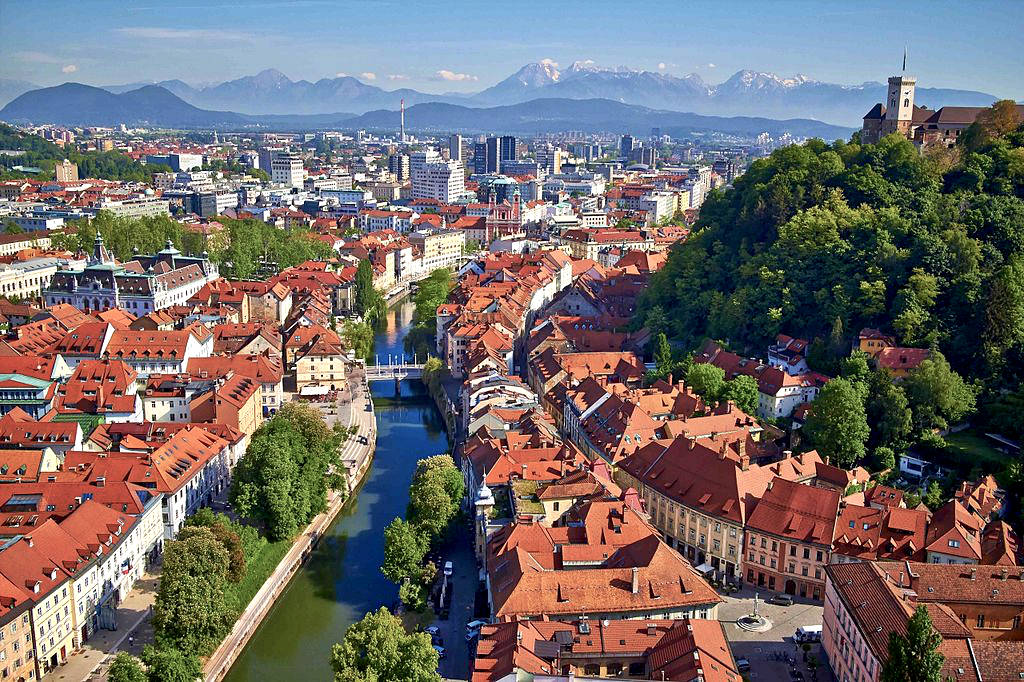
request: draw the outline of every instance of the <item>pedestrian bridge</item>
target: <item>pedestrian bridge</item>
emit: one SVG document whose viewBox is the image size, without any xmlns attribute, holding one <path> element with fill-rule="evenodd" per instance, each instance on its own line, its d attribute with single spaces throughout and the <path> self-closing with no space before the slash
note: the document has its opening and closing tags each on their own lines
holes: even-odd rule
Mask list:
<svg viewBox="0 0 1024 682">
<path fill-rule="evenodd" d="M 424 364 L 418 361 L 416 357 L 411 358 L 392 356 L 384 358 L 385 362 L 381 363 L 382 358 L 378 356 L 375 363 L 365 365 L 365 376 L 367 382 L 378 381 L 400 381 L 404 379 L 417 379 L 422 378 Z"/>
</svg>

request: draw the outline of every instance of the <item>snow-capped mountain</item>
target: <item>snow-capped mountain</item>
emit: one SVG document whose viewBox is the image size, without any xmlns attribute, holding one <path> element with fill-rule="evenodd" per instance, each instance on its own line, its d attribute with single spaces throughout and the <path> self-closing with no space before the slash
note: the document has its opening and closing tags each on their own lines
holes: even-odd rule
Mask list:
<svg viewBox="0 0 1024 682">
<path fill-rule="evenodd" d="M 350 76 L 294 81 L 275 69 L 213 85 L 191 86 L 177 80 L 156 83 L 197 107 L 251 114 L 318 114 L 346 111 L 361 113 L 378 109 L 396 110 L 402 98 L 408 108 L 416 103 L 437 102 L 475 106 L 511 105 L 539 98 L 606 99 L 658 109 L 720 116 L 759 116 L 779 119 L 808 118 L 849 126 L 858 126 L 863 115 L 877 102 L 884 100 L 885 86 L 881 83 L 842 85 L 822 82 L 801 74 L 790 77 L 754 70 L 740 70 L 720 84 L 707 84 L 698 74 L 679 75 L 620 66 L 608 69 L 589 60 L 576 61 L 563 68 L 549 58 L 525 65 L 500 82 L 475 94 L 429 94 L 407 88 L 389 91 Z M 944 105 L 987 106 L 997 98 L 982 92 L 918 87 L 916 102 L 935 107 Z M 141 85 L 105 87 L 111 92 L 125 92 Z"/>
</svg>

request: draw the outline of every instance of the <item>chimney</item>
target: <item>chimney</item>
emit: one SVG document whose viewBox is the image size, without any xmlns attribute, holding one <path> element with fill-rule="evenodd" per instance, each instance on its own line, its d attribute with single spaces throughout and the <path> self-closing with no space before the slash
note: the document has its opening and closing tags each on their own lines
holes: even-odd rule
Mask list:
<svg viewBox="0 0 1024 682">
<path fill-rule="evenodd" d="M 27 544 L 30 548 L 34 546 L 34 541 L 31 535 L 25 535 L 25 540 Z"/>
<path fill-rule="evenodd" d="M 740 467 L 742 471 L 748 471 L 750 464 L 750 459 L 748 455 L 742 454 L 740 457 Z"/>
<path fill-rule="evenodd" d="M 656 633 L 657 627 L 656 629 L 656 624 L 648 622 L 646 627 L 647 635 L 650 636 L 654 636 Z"/>
<path fill-rule="evenodd" d="M 792 457 L 794 451 L 790 450 L 786 450 L 784 451 L 783 452 L 783 457 L 784 459 L 788 459 Z"/>
<path fill-rule="evenodd" d="M 972 567 L 970 571 L 970 580 L 975 582 L 977 573 L 977 569 L 976 567 Z"/>
<path fill-rule="evenodd" d="M 741 459 L 742 460 L 746 455 L 746 438 L 741 438 L 738 442 L 738 453 Z"/>
<path fill-rule="evenodd" d="M 563 459 L 561 460 L 560 461 L 560 476 L 563 477 L 566 475 L 566 463 L 564 459 Z"/>
<path fill-rule="evenodd" d="M 632 579 L 631 590 L 632 594 L 636 594 L 639 592 L 639 588 L 638 567 L 632 567 Z"/>
<path fill-rule="evenodd" d="M 728 447 L 727 441 L 723 441 L 720 448 L 719 455 L 718 459 L 721 460 L 725 459 Z"/>
<path fill-rule="evenodd" d="M 105 487 L 105 477 L 103 476 L 98 476 L 95 480 L 95 485 L 98 487 Z"/>
<path fill-rule="evenodd" d="M 1008 577 L 1009 570 L 1005 567 L 1004 566 L 1001 570 L 1001 579 L 1002 581 L 1006 581 Z"/>
</svg>

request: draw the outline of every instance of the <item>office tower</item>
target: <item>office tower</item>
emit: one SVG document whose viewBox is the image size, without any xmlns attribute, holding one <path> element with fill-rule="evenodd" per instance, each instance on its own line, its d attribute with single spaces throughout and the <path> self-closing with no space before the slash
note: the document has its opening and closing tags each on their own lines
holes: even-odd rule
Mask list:
<svg viewBox="0 0 1024 682">
<path fill-rule="evenodd" d="M 457 161 L 461 160 L 462 157 L 463 141 L 461 134 L 452 134 L 449 138 L 449 156 L 450 160 Z"/>
<path fill-rule="evenodd" d="M 635 147 L 635 142 L 632 136 L 628 135 L 622 135 L 620 142 L 620 155 L 628 159 L 630 155 Z"/>
<path fill-rule="evenodd" d="M 506 135 L 499 138 L 499 166 L 498 170 L 500 173 L 500 162 L 509 161 L 514 161 L 518 159 L 517 148 L 517 139 L 513 136 Z"/>
<path fill-rule="evenodd" d="M 398 182 L 404 182 L 410 178 L 410 156 L 402 154 L 391 154 L 388 159 L 388 170 L 395 175 Z"/>
</svg>

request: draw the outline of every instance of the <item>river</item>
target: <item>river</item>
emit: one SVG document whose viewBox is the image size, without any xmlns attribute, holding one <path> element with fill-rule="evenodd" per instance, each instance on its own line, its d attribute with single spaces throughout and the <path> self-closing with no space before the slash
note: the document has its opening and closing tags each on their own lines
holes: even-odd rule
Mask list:
<svg viewBox="0 0 1024 682">
<path fill-rule="evenodd" d="M 375 397 L 378 434 L 375 458 L 367 477 L 328 530 L 308 562 L 293 579 L 225 678 L 230 682 L 249 682 L 332 679 L 329 661 L 331 646 L 342 638 L 347 627 L 381 605 L 392 605 L 397 599 L 397 587 L 384 578 L 378 569 L 383 559 L 383 529 L 397 516 L 404 516 L 410 479 L 418 459 L 448 451 L 442 419 L 419 385 L 404 381 L 401 388 L 404 399 L 394 400 L 394 383 L 382 382 L 371 387 Z M 402 352 L 402 340 L 411 323 L 412 303 L 403 302 L 390 309 L 384 327 L 375 335 L 375 351 L 381 358 Z"/>
</svg>

